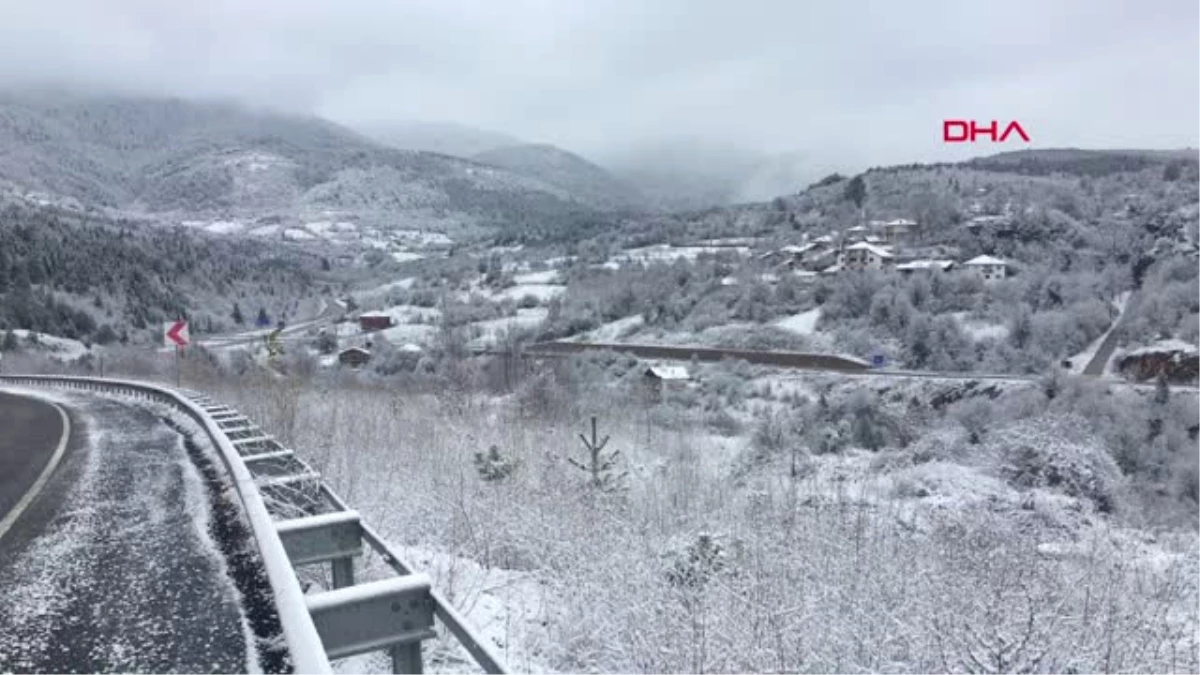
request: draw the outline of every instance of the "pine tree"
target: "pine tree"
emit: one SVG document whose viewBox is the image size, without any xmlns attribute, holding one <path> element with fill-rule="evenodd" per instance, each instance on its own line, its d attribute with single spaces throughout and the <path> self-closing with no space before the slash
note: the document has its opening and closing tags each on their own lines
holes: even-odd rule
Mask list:
<svg viewBox="0 0 1200 675">
<path fill-rule="evenodd" d="M 235 324 L 240 326 L 244 324 L 244 317 L 240 308 L 239 304 L 235 302 L 233 308 L 232 312 L 231 317 Z"/>
<path fill-rule="evenodd" d="M 865 183 L 861 175 L 857 175 L 846 186 L 843 194 L 845 199 L 854 203 L 856 208 L 861 209 L 867 198 L 867 193 Z"/>
<path fill-rule="evenodd" d="M 580 433 L 580 438 L 589 454 L 588 463 L 583 463 L 568 457 L 567 461 L 572 465 L 590 474 L 591 478 L 591 483 L 594 487 L 604 490 L 613 490 L 620 487 L 620 481 L 626 476 L 628 472 L 615 473 L 615 467 L 620 451 L 614 451 L 606 454 L 602 452 L 609 439 L 608 435 L 599 441 L 597 437 L 597 418 L 593 416 L 591 420 L 591 439 Z"/>
<path fill-rule="evenodd" d="M 9 352 L 16 351 L 19 347 L 19 341 L 13 329 L 9 328 L 5 333 L 2 345 L 0 345 L 0 351 Z"/>
<path fill-rule="evenodd" d="M 1149 431 L 1148 436 L 1149 440 L 1155 440 L 1162 432 L 1167 412 L 1167 407 L 1170 400 L 1170 389 L 1166 373 L 1160 373 L 1156 380 L 1155 390 L 1152 401 L 1152 408 L 1149 420 Z"/>
<path fill-rule="evenodd" d="M 1153 400 L 1156 405 L 1160 407 L 1164 407 L 1169 403 L 1170 397 L 1170 388 L 1168 379 L 1166 373 L 1162 372 L 1158 376 L 1156 380 L 1156 386 Z"/>
</svg>

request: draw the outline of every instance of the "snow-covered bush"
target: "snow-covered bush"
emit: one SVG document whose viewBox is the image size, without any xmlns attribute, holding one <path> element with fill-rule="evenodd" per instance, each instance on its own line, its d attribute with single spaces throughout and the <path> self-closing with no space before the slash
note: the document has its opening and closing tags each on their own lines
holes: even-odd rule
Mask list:
<svg viewBox="0 0 1200 675">
<path fill-rule="evenodd" d="M 519 462 L 511 458 L 502 456 L 498 446 L 492 444 L 486 453 L 476 452 L 474 456 L 474 465 L 481 477 L 486 481 L 498 481 L 508 477 L 517 469 Z"/>
<path fill-rule="evenodd" d="M 985 445 L 987 451 L 998 461 L 997 470 L 1013 486 L 1028 488 L 1052 488 L 1071 496 L 1091 501 L 1102 512 L 1115 511 L 1123 482 L 1119 468 L 1103 447 L 1103 443 L 1092 434 L 1088 421 L 1075 415 L 1047 415 L 1013 424 L 997 431 Z"/>
</svg>

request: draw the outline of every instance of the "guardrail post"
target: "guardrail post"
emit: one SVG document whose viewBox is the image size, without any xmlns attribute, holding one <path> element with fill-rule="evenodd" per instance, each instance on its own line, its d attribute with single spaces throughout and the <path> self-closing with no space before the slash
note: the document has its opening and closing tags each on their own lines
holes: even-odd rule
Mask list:
<svg viewBox="0 0 1200 675">
<path fill-rule="evenodd" d="M 293 566 L 330 562 L 333 588 L 338 589 L 354 586 L 354 557 L 362 553 L 362 528 L 358 513 L 351 511 L 345 511 L 322 515 L 295 519 L 277 524 L 277 531 Z"/>
<path fill-rule="evenodd" d="M 344 588 L 354 585 L 354 569 L 352 557 L 343 557 L 331 561 L 332 584 L 334 589 Z"/>
<path fill-rule="evenodd" d="M 390 649 L 394 674 L 409 674 L 420 675 L 423 671 L 422 643 L 418 642 L 408 644 L 395 645 Z"/>
</svg>

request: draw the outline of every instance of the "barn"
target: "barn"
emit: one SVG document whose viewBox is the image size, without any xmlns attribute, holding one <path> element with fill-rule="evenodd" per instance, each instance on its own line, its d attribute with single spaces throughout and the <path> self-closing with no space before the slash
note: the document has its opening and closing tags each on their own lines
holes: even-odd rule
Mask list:
<svg viewBox="0 0 1200 675">
<path fill-rule="evenodd" d="M 389 315 L 377 312 L 362 313 L 359 317 L 359 322 L 361 331 L 368 332 L 386 329 L 392 327 L 392 319 Z"/>
</svg>

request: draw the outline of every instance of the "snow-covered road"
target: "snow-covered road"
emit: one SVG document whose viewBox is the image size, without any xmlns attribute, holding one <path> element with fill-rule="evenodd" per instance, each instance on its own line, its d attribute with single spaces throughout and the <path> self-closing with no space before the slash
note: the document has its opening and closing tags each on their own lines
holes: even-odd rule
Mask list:
<svg viewBox="0 0 1200 675">
<path fill-rule="evenodd" d="M 71 441 L 58 469 L 0 543 L 0 672 L 255 672 L 259 670 L 240 594 L 211 535 L 208 493 L 179 433 L 166 426 L 156 411 L 123 401 L 90 395 L 57 393 L 44 395 L 69 409 L 72 425 Z"/>
</svg>

